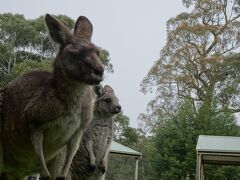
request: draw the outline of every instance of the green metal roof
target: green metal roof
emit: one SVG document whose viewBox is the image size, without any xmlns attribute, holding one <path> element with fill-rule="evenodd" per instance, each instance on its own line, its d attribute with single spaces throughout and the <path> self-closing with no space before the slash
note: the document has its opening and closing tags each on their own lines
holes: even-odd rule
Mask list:
<svg viewBox="0 0 240 180">
<path fill-rule="evenodd" d="M 141 153 L 134 150 L 130 148 L 120 144 L 114 141 L 112 141 L 110 149 L 110 153 L 115 154 L 125 155 L 132 156 L 136 156 L 140 157 L 142 155 Z"/>
<path fill-rule="evenodd" d="M 211 152 L 215 152 L 232 153 L 240 153 L 240 137 L 228 136 L 216 136 L 200 135 L 198 139 L 196 150 L 198 151 Z"/>
</svg>

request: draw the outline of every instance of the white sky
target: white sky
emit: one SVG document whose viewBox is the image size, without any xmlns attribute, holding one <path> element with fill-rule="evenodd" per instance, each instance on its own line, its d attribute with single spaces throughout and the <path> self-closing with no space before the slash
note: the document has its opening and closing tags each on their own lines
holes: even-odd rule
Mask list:
<svg viewBox="0 0 240 180">
<path fill-rule="evenodd" d="M 180 0 L 169 0 L 165 1 L 161 0 L 78 0 L 0 0 L 0 13 L 10 12 L 22 14 L 28 19 L 36 18 L 47 13 L 55 15 L 64 14 L 74 19 L 81 15 L 88 17 L 93 24 L 94 30 L 92 41 L 97 45 L 102 47 L 110 52 L 111 60 L 114 67 L 114 74 L 106 74 L 103 84 L 109 84 L 114 88 L 115 92 L 119 98 L 120 104 L 122 105 L 124 114 L 130 117 L 130 125 L 137 128 L 137 118 L 140 113 L 145 112 L 146 106 L 153 96 L 149 95 L 147 96 L 140 93 L 140 83 L 147 73 L 153 64 L 159 57 L 160 49 L 164 46 L 166 37 L 166 22 L 169 18 L 173 17 L 182 12 L 186 11 Z"/>
</svg>

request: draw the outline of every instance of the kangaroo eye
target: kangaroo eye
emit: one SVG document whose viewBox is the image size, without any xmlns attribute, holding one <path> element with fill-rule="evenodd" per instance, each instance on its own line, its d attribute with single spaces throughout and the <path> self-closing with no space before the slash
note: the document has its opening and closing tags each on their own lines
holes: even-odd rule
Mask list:
<svg viewBox="0 0 240 180">
<path fill-rule="evenodd" d="M 112 101 L 110 100 L 112 99 L 108 98 L 104 100 L 106 103 L 110 103 Z"/>
</svg>

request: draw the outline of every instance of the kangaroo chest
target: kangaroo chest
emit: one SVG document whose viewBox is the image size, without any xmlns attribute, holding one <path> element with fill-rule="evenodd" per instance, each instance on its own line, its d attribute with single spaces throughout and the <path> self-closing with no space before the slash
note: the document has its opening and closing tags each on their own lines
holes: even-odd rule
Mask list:
<svg viewBox="0 0 240 180">
<path fill-rule="evenodd" d="M 94 125 L 88 129 L 87 132 L 87 138 L 85 134 L 84 133 L 85 137 L 83 137 L 89 139 L 93 140 L 93 150 L 97 161 L 100 161 L 102 158 L 108 146 L 111 141 L 113 133 L 113 128 L 111 119 L 105 122 L 102 121 L 98 122 L 94 122 L 94 119 L 92 123 Z"/>
<path fill-rule="evenodd" d="M 81 128 L 82 116 L 82 112 L 80 107 L 79 109 L 73 112 L 71 112 L 54 120 L 54 121 L 42 127 L 43 133 L 44 131 L 44 137 L 47 144 L 48 142 L 54 146 L 59 145 L 64 145 L 73 135 L 77 130 Z"/>
<path fill-rule="evenodd" d="M 44 137 L 43 145 L 44 151 L 48 151 L 51 154 L 55 152 L 57 150 L 62 147 L 68 142 L 69 142 L 76 132 L 83 129 L 83 125 L 85 124 L 86 118 L 84 117 L 89 116 L 85 113 L 92 113 L 89 111 L 90 112 L 85 112 L 86 107 L 85 103 L 82 97 L 77 97 L 79 98 L 75 98 L 66 111 L 63 115 L 57 118 L 43 126 L 41 129 L 43 131 Z"/>
</svg>

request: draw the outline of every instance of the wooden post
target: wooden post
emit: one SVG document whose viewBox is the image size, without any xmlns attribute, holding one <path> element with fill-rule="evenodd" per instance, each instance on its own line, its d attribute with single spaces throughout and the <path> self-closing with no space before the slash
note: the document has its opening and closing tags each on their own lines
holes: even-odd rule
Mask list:
<svg viewBox="0 0 240 180">
<path fill-rule="evenodd" d="M 202 167 L 201 163 L 202 165 L 202 161 L 201 158 L 202 160 L 201 154 L 197 152 L 197 156 L 196 169 L 196 180 L 201 180 L 201 165 Z"/>
<path fill-rule="evenodd" d="M 199 180 L 204 180 L 205 179 L 204 176 L 204 165 L 202 161 L 201 164 L 201 170 L 200 175 L 201 173 L 201 179 Z"/>
<path fill-rule="evenodd" d="M 136 158 L 135 167 L 135 180 L 138 180 L 138 157 Z"/>
<path fill-rule="evenodd" d="M 196 172 L 196 180 L 204 180 L 204 165 L 202 159 L 202 154 L 197 152 L 197 157 Z"/>
</svg>

